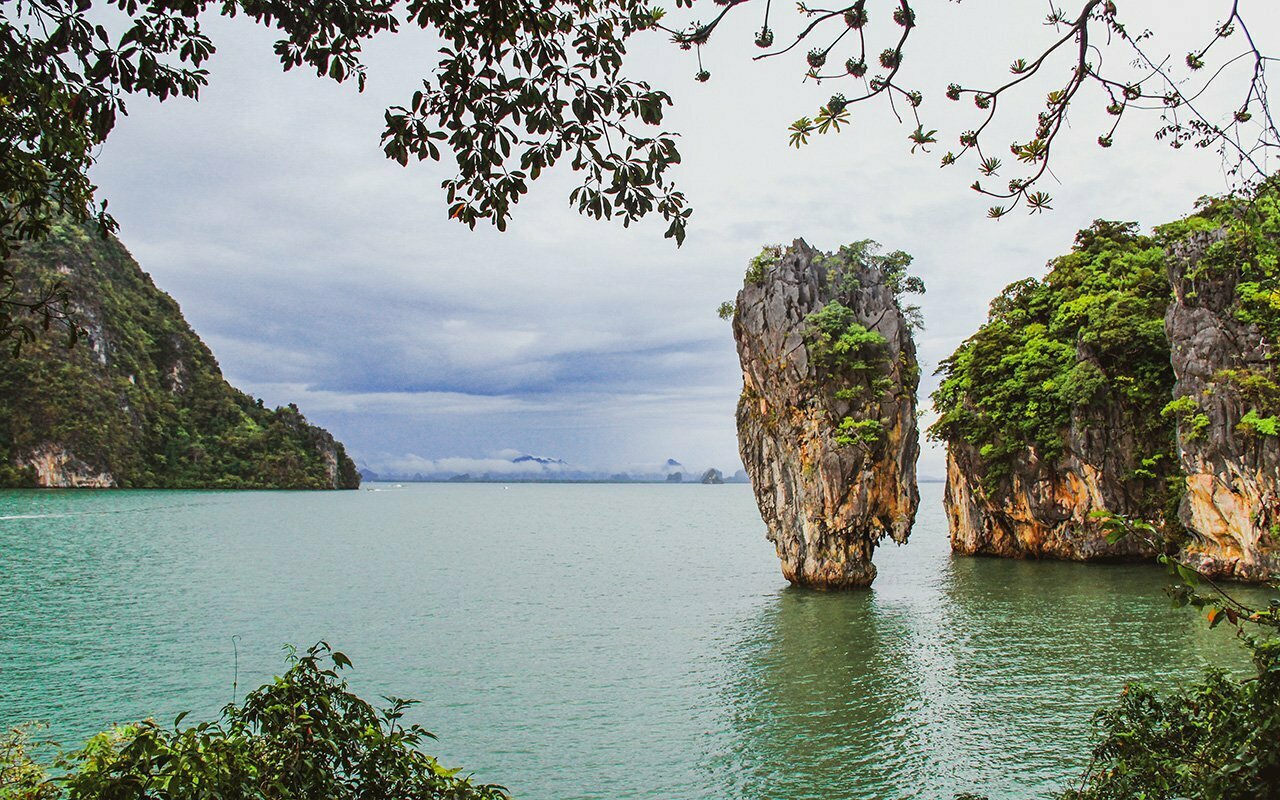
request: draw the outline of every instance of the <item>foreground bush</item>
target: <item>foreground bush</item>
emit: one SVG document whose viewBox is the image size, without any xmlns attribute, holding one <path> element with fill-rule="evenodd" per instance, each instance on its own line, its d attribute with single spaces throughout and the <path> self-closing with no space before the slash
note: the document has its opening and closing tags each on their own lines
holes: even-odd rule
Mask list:
<svg viewBox="0 0 1280 800">
<path fill-rule="evenodd" d="M 1167 590 L 1176 605 L 1205 610 L 1210 628 L 1226 622 L 1252 652 L 1256 674 L 1240 679 L 1212 668 L 1201 683 L 1164 696 L 1138 685 L 1128 685 L 1115 706 L 1099 711 L 1094 720 L 1098 736 L 1092 763 L 1078 787 L 1063 794 L 1061 800 L 1267 800 L 1280 797 L 1280 637 L 1280 598 L 1272 599 L 1266 608 L 1253 608 L 1241 602 L 1221 586 L 1171 555 L 1160 558 L 1178 582 Z M 1150 523 L 1102 514 L 1102 521 L 1111 540 L 1133 536 L 1155 542 L 1158 532 Z"/>
<path fill-rule="evenodd" d="M 1094 761 L 1081 789 L 1065 793 L 1062 800 L 1116 800 L 1190 798 L 1197 800 L 1262 800 L 1280 797 L 1280 642 L 1253 643 L 1257 674 L 1241 681 L 1214 669 L 1200 684 L 1163 697 L 1141 686 L 1129 686 L 1114 707 L 1100 711 L 1095 721 L 1101 738 L 1094 749 Z"/>
<path fill-rule="evenodd" d="M 404 710 L 414 702 L 388 697 L 389 708 L 379 710 L 347 690 L 346 681 L 337 674 L 351 661 L 322 642 L 301 656 L 291 653 L 289 671 L 248 695 L 241 705 L 227 705 L 218 721 L 182 728 L 183 714 L 168 729 L 148 720 L 94 736 L 82 749 L 61 758 L 56 766 L 63 775 L 53 780 L 30 756 L 27 732 L 18 729 L 0 741 L 0 800 L 349 800 L 506 800 L 505 790 L 498 786 L 474 784 L 418 749 L 432 735 L 418 726 L 401 724 Z"/>
</svg>

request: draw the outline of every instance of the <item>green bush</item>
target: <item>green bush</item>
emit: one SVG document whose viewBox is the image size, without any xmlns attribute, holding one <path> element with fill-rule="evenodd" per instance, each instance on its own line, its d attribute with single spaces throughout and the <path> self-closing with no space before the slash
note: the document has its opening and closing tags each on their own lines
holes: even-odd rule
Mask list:
<svg viewBox="0 0 1280 800">
<path fill-rule="evenodd" d="M 57 800 L 60 790 L 49 778 L 46 769 L 33 758 L 30 752 L 32 746 L 31 735 L 39 726 L 28 725 L 13 728 L 0 736 L 0 800 Z"/>
<path fill-rule="evenodd" d="M 837 300 L 832 300 L 821 309 L 808 315 L 805 319 L 809 345 L 809 354 L 818 368 L 831 379 L 842 373 L 864 374 L 882 371 L 887 358 L 886 338 L 858 323 L 854 311 Z"/>
<path fill-rule="evenodd" d="M 351 661 L 322 642 L 300 656 L 290 651 L 290 669 L 237 704 L 227 706 L 217 721 L 182 727 L 183 714 L 169 728 L 149 720 L 119 727 L 94 737 L 82 748 L 58 760 L 61 775 L 53 781 L 26 754 L 24 733 L 16 732 L 0 743 L 0 800 L 322 800 L 506 800 L 503 787 L 478 784 L 441 765 L 419 748 L 432 735 L 417 725 L 404 725 L 402 716 L 413 701 L 387 697 L 389 706 L 379 710 L 352 693 L 339 673 Z"/>
<path fill-rule="evenodd" d="M 1093 752 L 1094 761 L 1080 788 L 1063 793 L 1062 800 L 1114 800 L 1192 798 L 1199 800 L 1264 800 L 1280 796 L 1280 659 L 1280 641 L 1252 641 L 1256 674 L 1242 680 L 1212 669 L 1199 684 L 1164 696 L 1138 685 L 1127 686 L 1116 706 L 1100 711 L 1094 720 L 1099 737 Z"/>
<path fill-rule="evenodd" d="M 767 271 L 778 263 L 784 252 L 784 248 L 780 245 L 767 245 L 762 248 L 761 252 L 750 260 L 745 276 L 745 285 L 758 285 L 763 283 Z"/>
</svg>

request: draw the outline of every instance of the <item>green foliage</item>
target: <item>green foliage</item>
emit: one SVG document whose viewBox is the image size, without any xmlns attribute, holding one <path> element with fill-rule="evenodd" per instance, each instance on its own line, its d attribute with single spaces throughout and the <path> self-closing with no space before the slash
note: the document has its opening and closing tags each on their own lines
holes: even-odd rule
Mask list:
<svg viewBox="0 0 1280 800">
<path fill-rule="evenodd" d="M 1241 321 L 1259 325 L 1268 341 L 1276 341 L 1280 333 L 1280 179 L 1272 178 L 1250 195 L 1200 199 L 1196 213 L 1183 219 L 1158 227 L 1156 233 L 1168 247 L 1185 242 L 1198 234 L 1219 234 L 1198 262 L 1199 274 L 1209 278 L 1238 274 L 1236 315 Z"/>
<path fill-rule="evenodd" d="M 901 250 L 882 254 L 880 245 L 870 239 L 842 246 L 834 253 L 817 255 L 815 261 L 824 271 L 826 284 L 835 296 L 826 305 L 804 318 L 808 356 L 820 381 L 836 386 L 834 400 L 855 406 L 846 414 L 842 408 L 832 415 L 837 445 L 869 448 L 884 439 L 885 425 L 879 417 L 881 403 L 894 387 L 894 363 L 885 336 L 861 324 L 853 307 L 861 302 L 858 294 L 868 273 L 888 288 L 895 304 L 911 326 L 919 327 L 919 307 L 902 304 L 903 294 L 924 292 L 923 281 L 907 273 L 913 258 Z M 905 391 L 913 393 L 919 376 L 915 361 L 904 352 L 897 367 Z"/>
<path fill-rule="evenodd" d="M 302 67 L 340 83 L 352 78 L 362 91 L 367 77 L 361 50 L 372 37 L 416 27 L 443 40 L 419 88 L 403 104 L 387 108 L 382 139 L 385 155 L 401 164 L 451 155 L 458 173 L 443 182 L 450 217 L 472 226 L 484 219 L 503 230 L 515 205 L 541 173 L 566 159 L 584 177 L 570 198 L 581 212 L 597 218 L 620 217 L 626 225 L 656 210 L 670 224 L 665 235 L 682 241 L 690 210 L 665 174 L 680 158 L 673 135 L 661 129 L 669 95 L 623 74 L 628 39 L 655 26 L 655 13 L 640 0 L 608 0 L 587 5 L 557 0 L 496 5 L 455 2 L 360 0 L 339 3 L 217 2 L 210 0 L 156 4 L 55 0 L 33 0 L 0 7 L 0 144 L 5 154 L 0 172 L 0 256 L 15 241 L 42 238 L 63 213 L 82 221 L 95 212 L 107 229 L 114 225 L 104 206 L 91 213 L 95 190 L 86 173 L 132 96 L 196 98 L 209 77 L 204 67 L 216 49 L 200 24 L 209 14 L 246 17 L 279 35 L 274 48 L 284 70 Z"/>
<path fill-rule="evenodd" d="M 784 248 L 780 245 L 765 245 L 760 252 L 749 261 L 744 281 L 746 285 L 758 285 L 763 283 L 767 271 L 777 264 L 784 252 Z"/>
<path fill-rule="evenodd" d="M 1165 417 L 1181 417 L 1193 414 L 1199 411 L 1199 406 L 1194 397 L 1188 395 L 1184 395 L 1171 401 L 1164 406 L 1161 411 L 1161 415 Z"/>
<path fill-rule="evenodd" d="M 157 289 L 117 241 L 103 239 L 85 225 L 57 225 L 48 240 L 26 246 L 7 263 L 18 280 L 29 286 L 61 278 L 90 328 L 88 340 L 69 350 L 60 336 L 41 336 L 16 353 L 0 351 L 0 485 L 21 486 L 34 483 L 34 471 L 13 466 L 43 448 L 67 451 L 94 473 L 110 473 L 122 487 L 195 488 L 332 488 L 331 469 L 336 469 L 338 486 L 359 485 L 355 467 L 328 433 L 309 424 L 294 405 L 272 410 L 226 384 L 212 354 L 187 325 L 173 299 Z"/>
<path fill-rule="evenodd" d="M 1174 385 L 1163 318 L 1171 290 L 1164 272 L 1163 251 L 1154 239 L 1136 234 L 1136 224 L 1098 221 L 1078 234 L 1072 252 L 1053 261 L 1044 280 L 1026 279 L 1011 284 L 991 304 L 988 321 L 939 366 L 942 382 L 932 398 L 940 419 L 928 430 L 934 440 L 966 443 L 978 449 L 989 467 L 985 480 L 989 490 L 1006 474 L 1012 459 L 1032 448 L 1045 460 L 1060 456 L 1073 420 L 1115 413 L 1136 431 L 1141 452 L 1131 454 L 1132 462 L 1160 478 L 1149 502 L 1153 509 L 1168 507 L 1164 477 L 1176 469 L 1173 422 L 1160 416 Z"/>
<path fill-rule="evenodd" d="M 1240 800 L 1275 797 L 1280 783 L 1280 749 L 1275 746 L 1280 733 L 1280 647 L 1273 641 L 1253 645 L 1257 674 L 1248 680 L 1238 680 L 1219 670 L 1210 670 L 1198 685 L 1164 696 L 1142 686 L 1128 686 L 1116 706 L 1100 711 L 1094 722 L 1100 739 L 1094 750 L 1094 764 L 1082 789 L 1066 792 L 1062 800 L 1130 800 L 1134 798 L 1196 798 L 1206 800 Z"/>
<path fill-rule="evenodd" d="M 837 300 L 832 300 L 821 309 L 808 315 L 806 321 L 809 340 L 809 354 L 816 366 L 830 378 L 835 378 L 842 374 L 868 375 L 882 370 L 885 362 L 887 341 L 882 335 L 869 329 L 857 322 L 855 312 Z"/>
<path fill-rule="evenodd" d="M 1269 800 L 1280 797 L 1280 686 L 1280 597 L 1273 597 L 1265 607 L 1247 606 L 1221 586 L 1171 555 L 1160 557 L 1175 582 L 1166 589 L 1176 607 L 1188 607 L 1204 612 L 1209 628 L 1227 624 L 1253 656 L 1254 673 L 1240 678 L 1211 667 L 1199 683 L 1164 695 L 1141 685 L 1127 685 L 1116 704 L 1095 713 L 1093 760 L 1077 786 L 1058 795 L 1058 800 Z M 1145 521 L 1101 511 L 1094 514 L 1112 544 L 1128 537 L 1141 539 L 1157 550 L 1165 544 L 1158 528 Z M 965 793 L 955 800 L 983 800 L 979 795 Z M 1274 580 L 1271 589 L 1280 589 Z"/>
<path fill-rule="evenodd" d="M 867 446 L 879 442 L 884 434 L 884 427 L 881 421 L 877 419 L 855 419 L 851 417 L 845 417 L 840 422 L 835 440 L 838 444 L 844 446 Z"/>
<path fill-rule="evenodd" d="M 15 727 L 0 735 L 0 800 L 56 800 L 59 796 L 58 787 L 51 781 L 46 768 L 32 757 L 32 732 L 39 728 L 33 725 Z"/>
<path fill-rule="evenodd" d="M 883 254 L 881 244 L 869 239 L 843 245 L 834 253 L 819 256 L 820 264 L 827 270 L 828 278 L 835 287 L 837 298 L 848 300 L 860 286 L 860 274 L 865 271 L 876 273 L 891 292 L 895 303 L 911 327 L 918 330 L 923 328 L 923 318 L 920 306 L 903 302 L 903 296 L 907 294 L 923 294 L 926 286 L 919 277 L 910 275 L 908 271 L 913 261 L 913 257 L 900 249 Z"/>
<path fill-rule="evenodd" d="M 721 303 L 717 310 L 717 316 L 722 320 L 728 320 L 732 319 L 736 311 L 735 304 L 728 301 L 726 301 Z"/>
<path fill-rule="evenodd" d="M 1178 421 L 1183 434 L 1189 442 L 1198 439 L 1209 426 L 1211 422 L 1207 414 L 1203 412 L 1195 398 L 1186 395 L 1177 398 L 1164 406 L 1160 412 L 1162 417 L 1174 419 Z"/>
<path fill-rule="evenodd" d="M 1250 409 L 1241 419 L 1237 427 L 1240 431 L 1249 435 L 1259 435 L 1275 437 L 1280 435 L 1280 418 L 1274 415 L 1265 417 L 1261 417 L 1255 409 Z"/>
<path fill-rule="evenodd" d="M 418 725 L 404 725 L 404 713 L 415 701 L 387 698 L 388 706 L 380 710 L 349 691 L 341 670 L 352 665 L 345 655 L 322 642 L 300 656 L 290 650 L 290 669 L 247 696 L 241 705 L 229 704 L 216 721 L 183 727 L 184 713 L 169 728 L 148 720 L 111 729 L 90 739 L 83 748 L 59 759 L 60 778 L 49 782 L 44 769 L 26 756 L 24 734 L 19 730 L 0 740 L 0 797 L 4 800 L 207 800 L 362 800 L 366 798 L 412 798 L 416 800 L 502 800 L 508 796 L 500 786 L 477 784 L 440 764 L 419 748 L 432 735 Z"/>
<path fill-rule="evenodd" d="M 1196 237 L 1207 237 L 1210 241 L 1194 270 L 1188 273 L 1190 285 L 1187 294 L 1193 299 L 1216 286 L 1234 284 L 1235 292 L 1225 310 L 1241 322 L 1254 327 L 1262 340 L 1271 346 L 1265 363 L 1218 371 L 1213 382 L 1230 386 L 1253 408 L 1251 422 L 1239 421 L 1247 433 L 1265 433 L 1266 420 L 1280 414 L 1280 355 L 1275 346 L 1280 340 L 1280 179 L 1272 178 L 1250 196 L 1200 200 L 1197 214 L 1157 228 L 1157 233 L 1166 247 L 1177 247 Z M 1253 423 L 1261 419 L 1261 427 Z"/>
</svg>

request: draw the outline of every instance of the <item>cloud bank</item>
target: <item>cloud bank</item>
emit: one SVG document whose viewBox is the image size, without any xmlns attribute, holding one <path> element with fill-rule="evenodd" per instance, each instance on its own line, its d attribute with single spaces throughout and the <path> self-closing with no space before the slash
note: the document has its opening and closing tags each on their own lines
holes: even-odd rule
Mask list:
<svg viewBox="0 0 1280 800">
<path fill-rule="evenodd" d="M 370 88 L 364 95 L 299 72 L 281 74 L 269 35 L 238 19 L 209 26 L 219 49 L 201 102 L 132 103 L 93 173 L 122 224 L 122 238 L 210 344 L 231 381 L 275 404 L 292 402 L 343 440 L 358 459 L 420 459 L 424 469 L 476 457 L 477 468 L 505 449 L 554 455 L 576 464 L 660 463 L 666 458 L 737 469 L 733 411 L 741 385 L 731 331 L 713 312 L 739 289 L 746 261 L 764 244 L 803 237 L 822 250 L 867 237 L 912 253 L 929 290 L 922 300 L 927 327 L 918 340 L 927 399 L 935 365 L 982 322 L 988 301 L 1012 280 L 1041 273 L 1046 260 L 1069 249 L 1074 232 L 1097 218 L 1161 222 L 1188 211 L 1194 197 L 1224 188 L 1213 153 L 1173 152 L 1149 139 L 1156 120 L 1135 120 L 1109 151 L 1098 151 L 1092 125 L 1104 112 L 1083 105 L 1057 155 L 1061 178 L 1051 214 L 989 222 L 966 186 L 973 176 L 962 167 L 939 171 L 936 154 L 910 156 L 906 134 L 883 107 L 857 108 L 851 130 L 796 151 L 787 146 L 785 127 L 825 102 L 833 87 L 803 83 L 797 64 L 752 62 L 751 27 L 743 18 L 717 33 L 710 84 L 693 82 L 694 65 L 657 36 L 632 48 L 636 74 L 674 93 L 670 127 L 683 132 L 679 181 L 696 209 L 687 245 L 676 250 L 650 222 L 627 229 L 580 218 L 565 202 L 574 177 L 559 171 L 534 185 L 506 234 L 450 223 L 438 185 L 448 166 L 421 164 L 404 169 L 384 159 L 378 146 L 383 107 L 404 100 L 429 69 L 430 37 L 379 38 L 369 52 Z M 998 0 L 931 7 L 917 32 L 913 79 L 928 87 L 1005 74 L 1008 62 L 1045 36 L 1038 8 L 1015 11 Z M 1166 4 L 1134 1 L 1124 8 L 1135 19 L 1159 18 L 1176 53 L 1183 33 L 1214 22 L 1211 9 L 1196 9 L 1169 21 Z M 974 112 L 929 96 L 930 125 L 962 131 Z M 1003 111 L 1016 139 L 1043 99 L 1025 96 Z M 921 474 L 942 475 L 941 455 L 927 448 Z"/>
</svg>

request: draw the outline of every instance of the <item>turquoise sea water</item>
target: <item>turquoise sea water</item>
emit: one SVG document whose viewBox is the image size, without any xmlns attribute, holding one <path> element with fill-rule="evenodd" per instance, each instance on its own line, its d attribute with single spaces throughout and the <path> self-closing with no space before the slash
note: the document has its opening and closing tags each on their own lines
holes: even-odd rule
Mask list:
<svg viewBox="0 0 1280 800">
<path fill-rule="evenodd" d="M 283 669 L 281 644 L 327 640 L 353 658 L 356 691 L 420 698 L 416 718 L 440 737 L 434 752 L 527 800 L 894 798 L 949 798 L 957 791 L 985 792 L 994 798 L 1046 797 L 1087 762 L 1088 717 L 1133 678 L 1168 686 L 1195 676 L 1207 661 L 1245 663 L 1230 635 L 1168 605 L 1156 567 L 1019 562 L 950 557 L 939 484 L 922 485 L 922 509 L 910 544 L 878 553 L 879 579 L 870 591 L 829 595 L 786 586 L 747 486 L 375 484 L 355 493 L 0 492 L 0 725 L 44 719 L 52 737 L 70 745 L 114 722 L 191 710 L 208 718 L 233 697 L 235 636 L 240 694 Z"/>
</svg>

